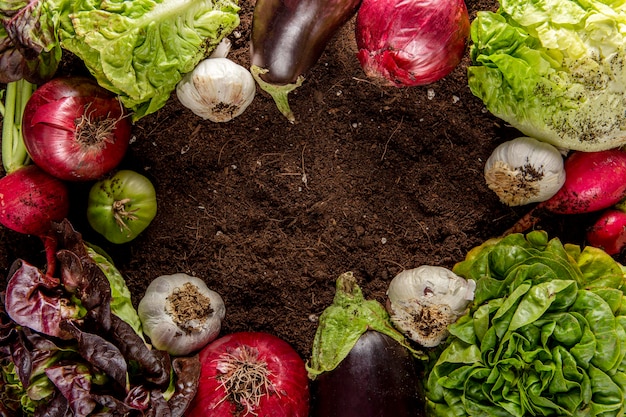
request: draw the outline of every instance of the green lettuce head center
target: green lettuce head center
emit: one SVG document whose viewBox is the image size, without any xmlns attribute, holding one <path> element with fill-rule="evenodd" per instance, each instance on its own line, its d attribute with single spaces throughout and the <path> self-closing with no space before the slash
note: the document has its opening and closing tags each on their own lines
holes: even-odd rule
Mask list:
<svg viewBox="0 0 626 417">
<path fill-rule="evenodd" d="M 526 236 L 517 234 L 489 241 L 470 252 L 465 260 L 456 265 L 454 271 L 465 278 L 478 276 L 475 302 L 467 314 L 450 327 L 451 339 L 432 367 L 427 379 L 427 395 L 429 412 L 434 416 L 469 416 L 482 415 L 505 416 L 624 416 L 626 393 L 626 318 L 623 304 L 624 268 L 601 250 L 561 244 L 558 239 L 548 240 L 545 232 L 534 231 Z"/>
</svg>

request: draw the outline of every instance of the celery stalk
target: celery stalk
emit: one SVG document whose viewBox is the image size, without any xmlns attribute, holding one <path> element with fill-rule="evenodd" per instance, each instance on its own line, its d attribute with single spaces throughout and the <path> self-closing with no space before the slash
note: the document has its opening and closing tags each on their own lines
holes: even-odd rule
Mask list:
<svg viewBox="0 0 626 417">
<path fill-rule="evenodd" d="M 25 147 L 22 132 L 22 118 L 26 104 L 31 96 L 35 89 L 35 85 L 23 79 L 18 81 L 12 82 L 7 84 L 5 101 L 3 105 L 0 101 L 0 112 L 3 118 L 2 133 L 2 161 L 5 172 L 9 173 L 29 163 L 30 159 Z"/>
</svg>

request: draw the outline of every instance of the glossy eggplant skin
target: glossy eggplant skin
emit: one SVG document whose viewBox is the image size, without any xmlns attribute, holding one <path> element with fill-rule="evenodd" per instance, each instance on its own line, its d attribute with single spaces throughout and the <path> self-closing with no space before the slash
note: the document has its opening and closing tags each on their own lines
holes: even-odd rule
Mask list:
<svg viewBox="0 0 626 417">
<path fill-rule="evenodd" d="M 311 417 L 425 417 L 425 401 L 422 393 L 419 372 L 417 365 L 407 349 L 386 335 L 375 331 L 367 331 L 362 335 L 348 355 L 334 370 L 319 375 L 312 383 Z"/>
<path fill-rule="evenodd" d="M 268 71 L 261 76 L 268 83 L 280 85 L 296 83 L 299 77 L 307 71 L 317 62 L 331 38 L 356 12 L 362 0 L 257 0 L 253 15 L 251 42 L 251 64 Z"/>
</svg>

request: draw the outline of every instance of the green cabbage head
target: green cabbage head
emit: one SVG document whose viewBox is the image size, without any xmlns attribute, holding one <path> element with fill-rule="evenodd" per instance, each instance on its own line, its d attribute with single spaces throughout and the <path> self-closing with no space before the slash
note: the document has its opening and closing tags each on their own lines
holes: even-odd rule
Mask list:
<svg viewBox="0 0 626 417">
<path fill-rule="evenodd" d="M 601 249 L 562 244 L 558 239 L 550 239 L 544 231 L 533 231 L 527 235 L 515 234 L 502 238 L 490 240 L 469 252 L 465 260 L 455 266 L 454 273 L 477 282 L 475 298 L 468 313 L 451 326 L 449 342 L 430 369 L 426 384 L 428 410 L 431 416 L 516 416 L 624 416 L 626 395 L 626 322 L 625 269 Z"/>
<path fill-rule="evenodd" d="M 502 0 L 496 13 L 486 11 L 480 12 L 472 23 L 470 53 L 472 64 L 467 71 L 470 90 L 484 102 L 488 110 L 528 136 L 551 143 L 561 148 L 585 151 L 597 151 L 626 145 L 626 3 L 622 0 Z"/>
</svg>

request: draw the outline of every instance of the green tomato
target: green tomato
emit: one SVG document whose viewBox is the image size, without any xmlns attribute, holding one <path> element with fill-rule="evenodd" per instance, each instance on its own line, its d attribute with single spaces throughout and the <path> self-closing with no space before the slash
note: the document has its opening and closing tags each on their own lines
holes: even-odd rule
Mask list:
<svg viewBox="0 0 626 417">
<path fill-rule="evenodd" d="M 89 194 L 87 210 L 88 221 L 92 228 L 113 243 L 119 244 L 131 241 L 149 225 L 156 215 L 157 209 L 156 193 L 153 185 L 145 176 L 130 170 L 121 170 L 111 177 L 97 182 L 92 187 Z"/>
</svg>

